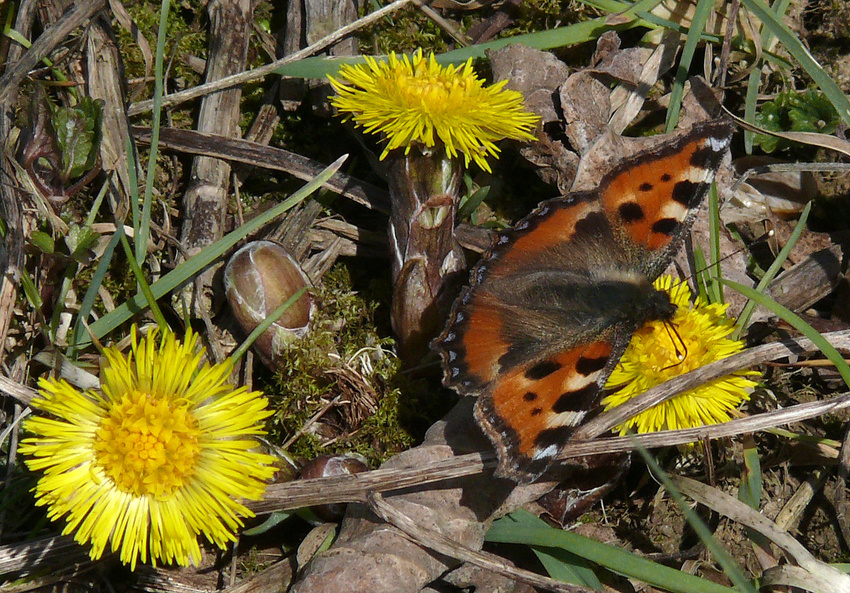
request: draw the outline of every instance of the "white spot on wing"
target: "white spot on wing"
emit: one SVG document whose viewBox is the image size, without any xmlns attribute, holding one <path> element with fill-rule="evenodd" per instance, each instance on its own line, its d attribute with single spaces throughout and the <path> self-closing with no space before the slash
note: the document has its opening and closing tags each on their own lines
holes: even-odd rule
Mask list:
<svg viewBox="0 0 850 593">
<path fill-rule="evenodd" d="M 550 445 L 545 448 L 541 450 L 536 451 L 532 456 L 532 460 L 537 460 L 545 458 L 552 458 L 558 452 L 559 448 L 555 445 Z"/>
<path fill-rule="evenodd" d="M 680 203 L 673 200 L 668 200 L 660 211 L 658 218 L 671 218 L 682 221 L 688 213 L 689 209 Z"/>
<path fill-rule="evenodd" d="M 711 170 L 706 168 L 698 167 L 691 167 L 687 179 L 692 182 L 697 184 L 706 182 L 713 174 Z"/>
<path fill-rule="evenodd" d="M 731 138 L 727 137 L 722 138 L 708 137 L 708 142 L 712 149 L 716 152 L 723 152 L 729 145 L 731 141 Z"/>
<path fill-rule="evenodd" d="M 587 413 L 586 411 L 569 411 L 558 414 L 552 414 L 547 416 L 546 423 L 547 427 L 550 428 L 569 427 L 576 426 L 583 420 Z"/>
<path fill-rule="evenodd" d="M 598 371 L 586 376 L 578 373 L 568 376 L 565 381 L 562 382 L 562 391 L 564 392 L 577 391 L 586 387 L 590 384 L 594 383 L 599 371 Z"/>
</svg>

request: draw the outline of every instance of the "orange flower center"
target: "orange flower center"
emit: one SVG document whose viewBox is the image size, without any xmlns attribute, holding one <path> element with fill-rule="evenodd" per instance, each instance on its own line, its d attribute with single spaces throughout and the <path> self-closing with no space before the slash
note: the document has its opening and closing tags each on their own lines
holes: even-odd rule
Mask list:
<svg viewBox="0 0 850 593">
<path fill-rule="evenodd" d="M 188 405 L 139 391 L 133 390 L 113 404 L 97 430 L 94 447 L 98 463 L 119 489 L 135 496 L 150 496 L 160 499 L 166 499 L 193 475 L 200 449 L 198 442 L 200 431 Z"/>
</svg>

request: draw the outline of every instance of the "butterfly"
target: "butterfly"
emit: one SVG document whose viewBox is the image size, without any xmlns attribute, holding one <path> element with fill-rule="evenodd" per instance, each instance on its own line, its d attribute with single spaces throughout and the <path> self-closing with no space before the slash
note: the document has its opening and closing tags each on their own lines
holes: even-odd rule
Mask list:
<svg viewBox="0 0 850 593">
<path fill-rule="evenodd" d="M 501 232 L 470 274 L 470 282 L 455 301 L 446 326 L 432 344 L 443 360 L 443 383 L 463 395 L 478 396 L 473 410 L 476 420 L 495 447 L 498 457 L 497 475 L 523 483 L 535 481 L 553 464 L 556 456 L 575 428 L 597 411 L 602 387 L 637 329 L 649 321 L 670 321 L 676 309 L 665 292 L 654 289 L 652 282 L 668 267 L 688 231 L 730 144 L 734 126 L 726 119 L 697 123 L 688 132 L 622 160 L 603 176 L 596 188 L 545 201 L 512 228 Z"/>
</svg>

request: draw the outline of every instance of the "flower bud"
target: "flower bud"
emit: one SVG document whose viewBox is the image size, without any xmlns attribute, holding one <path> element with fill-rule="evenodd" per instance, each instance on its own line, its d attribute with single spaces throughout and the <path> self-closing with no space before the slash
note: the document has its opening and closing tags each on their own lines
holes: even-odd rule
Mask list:
<svg viewBox="0 0 850 593">
<path fill-rule="evenodd" d="M 224 281 L 226 296 L 237 321 L 247 335 L 252 331 L 278 307 L 302 288 L 311 286 L 309 280 L 296 261 L 279 244 L 266 240 L 249 243 L 236 252 L 224 269 Z M 265 363 L 271 365 L 294 339 L 301 337 L 307 332 L 315 306 L 312 296 L 307 291 L 254 342 L 254 347 Z"/>
</svg>

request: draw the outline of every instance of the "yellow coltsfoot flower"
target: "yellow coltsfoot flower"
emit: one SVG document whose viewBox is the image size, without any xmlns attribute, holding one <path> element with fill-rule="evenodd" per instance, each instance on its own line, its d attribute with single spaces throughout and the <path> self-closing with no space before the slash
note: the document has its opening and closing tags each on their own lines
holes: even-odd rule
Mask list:
<svg viewBox="0 0 850 593">
<path fill-rule="evenodd" d="M 620 388 L 601 401 L 606 411 L 672 378 L 731 355 L 743 349 L 743 343 L 726 337 L 734 330 L 734 323 L 724 315 L 729 305 L 709 304 L 700 299 L 691 304 L 691 291 L 685 283 L 676 282 L 667 274 L 655 280 L 654 287 L 670 294 L 670 301 L 678 307 L 669 328 L 662 322 L 651 322 L 638 330 L 608 380 L 605 388 Z M 621 435 L 631 431 L 642 433 L 695 427 L 727 421 L 732 410 L 749 397 L 749 391 L 758 384 L 748 377 L 759 374 L 754 371 L 739 371 L 678 395 L 637 415 L 617 428 Z"/>
<path fill-rule="evenodd" d="M 40 379 L 40 396 L 30 404 L 51 417 L 29 417 L 24 427 L 35 436 L 23 440 L 20 448 L 31 471 L 44 471 L 35 489 L 38 506 L 48 506 L 49 519 L 68 518 L 63 534 L 75 533 L 77 543 L 91 543 L 90 557 L 97 560 L 107 548 L 120 552 L 120 559 L 134 570 L 137 560 L 186 565 L 200 561 L 199 533 L 221 548 L 235 539 L 234 531 L 243 524 L 239 516 L 254 516 L 241 500 L 259 500 L 274 473 L 275 458 L 257 451 L 256 435 L 265 434 L 261 421 L 272 414 L 262 394 L 228 384 L 231 364 L 201 365 L 202 351 L 196 351 L 197 335 L 189 330 L 182 344 L 170 331 L 160 337 L 155 329 L 139 340 L 133 327 L 131 352 L 126 355 L 114 348 L 106 349 L 100 377 L 100 390 L 79 391 L 64 380 Z"/>
<path fill-rule="evenodd" d="M 462 66 L 441 66 L 432 53 L 427 59 L 419 49 L 411 58 L 407 56 L 397 57 L 393 52 L 385 62 L 366 56 L 366 64 L 341 66 L 338 79 L 329 76 L 332 85 L 338 94 L 331 102 L 339 111 L 369 133 L 382 134 L 386 137 L 386 146 L 380 158 L 384 159 L 390 151 L 403 148 L 407 155 L 413 146 L 428 150 L 443 146 L 450 159 L 462 153 L 467 167 L 471 159 L 489 173 L 490 168 L 486 158 L 500 152 L 495 142 L 505 138 L 531 141 L 536 138 L 530 133 L 539 120 L 538 116 L 525 110 L 522 93 L 504 88 L 506 80 L 487 87 L 474 71 L 471 58 Z"/>
</svg>

